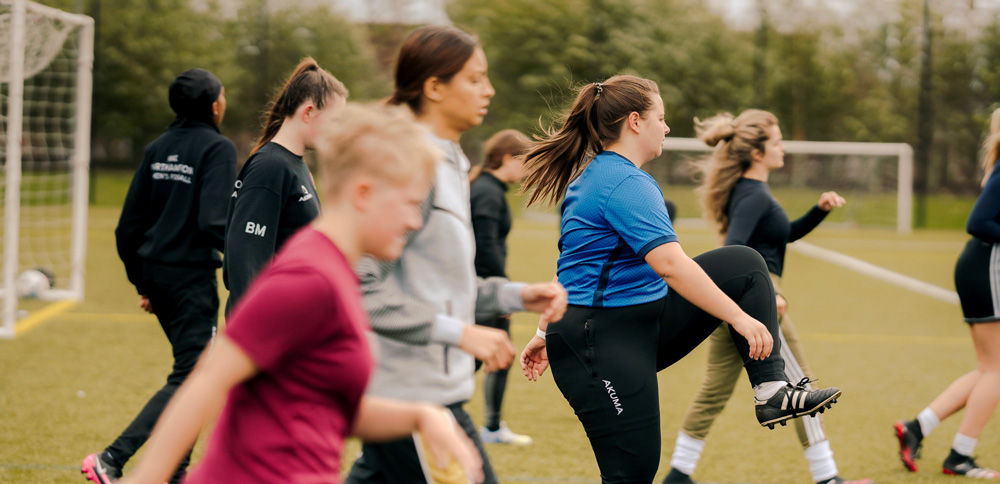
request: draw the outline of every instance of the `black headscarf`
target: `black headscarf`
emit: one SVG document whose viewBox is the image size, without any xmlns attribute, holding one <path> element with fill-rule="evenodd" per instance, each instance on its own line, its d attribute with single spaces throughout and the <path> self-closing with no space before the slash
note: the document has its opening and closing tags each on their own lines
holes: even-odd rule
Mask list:
<svg viewBox="0 0 1000 484">
<path fill-rule="evenodd" d="M 180 74 L 171 84 L 169 88 L 169 104 L 177 116 L 177 121 L 181 121 L 186 119 L 206 122 L 215 126 L 212 109 L 212 105 L 218 98 L 222 88 L 222 83 L 215 75 L 204 69 L 197 68 L 188 70 Z"/>
</svg>

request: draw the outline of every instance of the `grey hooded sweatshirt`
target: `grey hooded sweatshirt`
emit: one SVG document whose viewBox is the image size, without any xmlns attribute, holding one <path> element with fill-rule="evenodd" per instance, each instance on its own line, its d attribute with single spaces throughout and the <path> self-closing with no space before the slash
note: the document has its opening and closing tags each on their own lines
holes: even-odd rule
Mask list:
<svg viewBox="0 0 1000 484">
<path fill-rule="evenodd" d="M 475 244 L 471 221 L 468 174 L 470 163 L 457 143 L 430 136 L 445 156 L 436 168 L 434 188 L 423 206 L 424 226 L 411 234 L 400 260 L 381 263 L 370 258 L 363 259 L 357 267 L 365 307 L 369 314 L 374 332 L 373 344 L 377 352 L 377 368 L 367 390 L 369 394 L 409 401 L 424 401 L 446 405 L 468 400 L 474 392 L 474 357 L 457 348 L 464 326 L 473 324 L 477 316 L 488 318 L 524 309 L 520 294 L 525 285 L 500 278 L 478 279 L 474 270 Z"/>
</svg>

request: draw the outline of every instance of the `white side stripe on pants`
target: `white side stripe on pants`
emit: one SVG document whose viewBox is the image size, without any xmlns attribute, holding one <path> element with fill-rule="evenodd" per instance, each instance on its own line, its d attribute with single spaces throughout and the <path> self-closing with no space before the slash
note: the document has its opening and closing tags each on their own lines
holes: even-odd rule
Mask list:
<svg viewBox="0 0 1000 484">
<path fill-rule="evenodd" d="M 1000 244 L 994 243 L 992 246 L 989 265 L 989 280 L 992 299 L 993 315 L 1000 315 Z"/>
<path fill-rule="evenodd" d="M 788 380 L 792 382 L 797 382 L 806 376 L 804 372 L 793 354 L 779 326 L 779 337 L 781 345 L 780 354 L 785 362 L 785 375 Z M 801 417 L 810 446 L 823 441 L 827 440 L 818 415 L 814 417 L 806 416 Z M 812 391 L 812 385 L 807 383 L 806 388 Z"/>
</svg>

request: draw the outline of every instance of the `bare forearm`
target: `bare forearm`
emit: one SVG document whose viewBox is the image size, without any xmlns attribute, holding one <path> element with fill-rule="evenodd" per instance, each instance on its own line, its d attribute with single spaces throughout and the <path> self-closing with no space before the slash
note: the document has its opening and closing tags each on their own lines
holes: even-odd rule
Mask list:
<svg viewBox="0 0 1000 484">
<path fill-rule="evenodd" d="M 671 261 L 671 271 L 667 274 L 661 274 L 671 289 L 675 291 L 686 300 L 720 320 L 731 323 L 744 314 L 737 304 L 724 293 L 718 287 L 697 263 L 685 256 Z"/>
<path fill-rule="evenodd" d="M 178 463 L 194 443 L 208 417 L 217 413 L 225 401 L 226 392 L 210 381 L 199 372 L 195 372 L 180 389 L 165 410 L 153 431 L 151 439 L 136 470 L 129 477 L 128 484 L 154 483 L 158 484 L 168 480 L 175 470 Z"/>
<path fill-rule="evenodd" d="M 365 396 L 361 401 L 352 434 L 365 442 L 382 442 L 402 438 L 417 430 L 421 413 L 429 410 L 429 405 L 406 402 L 402 402 L 371 396 Z"/>
</svg>

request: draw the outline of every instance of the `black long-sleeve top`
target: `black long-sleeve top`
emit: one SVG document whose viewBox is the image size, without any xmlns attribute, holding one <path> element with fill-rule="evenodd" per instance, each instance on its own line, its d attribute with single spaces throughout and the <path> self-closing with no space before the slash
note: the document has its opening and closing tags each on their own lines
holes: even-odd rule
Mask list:
<svg viewBox="0 0 1000 484">
<path fill-rule="evenodd" d="M 489 172 L 485 171 L 472 182 L 470 191 L 472 223 L 476 242 L 475 269 L 478 277 L 506 277 L 505 266 L 507 251 L 506 239 L 512 225 L 511 215 L 506 198 L 507 185 Z"/>
<path fill-rule="evenodd" d="M 302 158 L 276 143 L 271 142 L 266 144 L 250 157 L 239 173 L 229 203 L 225 233 L 225 259 L 223 265 L 224 282 L 230 293 L 226 312 L 232 309 L 249 287 L 255 276 L 294 233 L 314 220 L 320 214 L 320 206 L 312 175 Z"/>
<path fill-rule="evenodd" d="M 821 223 L 828 213 L 816 206 L 799 219 L 790 223 L 786 213 L 773 197 L 766 182 L 742 177 L 732 190 L 727 208 L 730 225 L 726 234 L 725 245 L 743 245 L 751 247 L 760 253 L 765 260 L 769 271 L 779 276 L 782 274 L 786 245 L 803 237 Z"/>
<path fill-rule="evenodd" d="M 981 194 L 975 203 L 967 221 L 967 232 L 972 235 L 982 240 L 993 243 L 1000 243 L 1000 161 L 994 165 Z"/>
<path fill-rule="evenodd" d="M 193 119 L 178 119 L 158 138 L 145 148 L 143 160 L 132 179 L 115 233 L 118 252 L 125 265 L 127 276 L 141 294 L 146 294 L 142 276 L 143 260 L 165 265 L 216 268 L 222 264 L 218 251 L 223 251 L 227 201 L 235 178 L 236 152 L 234 144 L 220 133 L 213 123 Z"/>
</svg>

